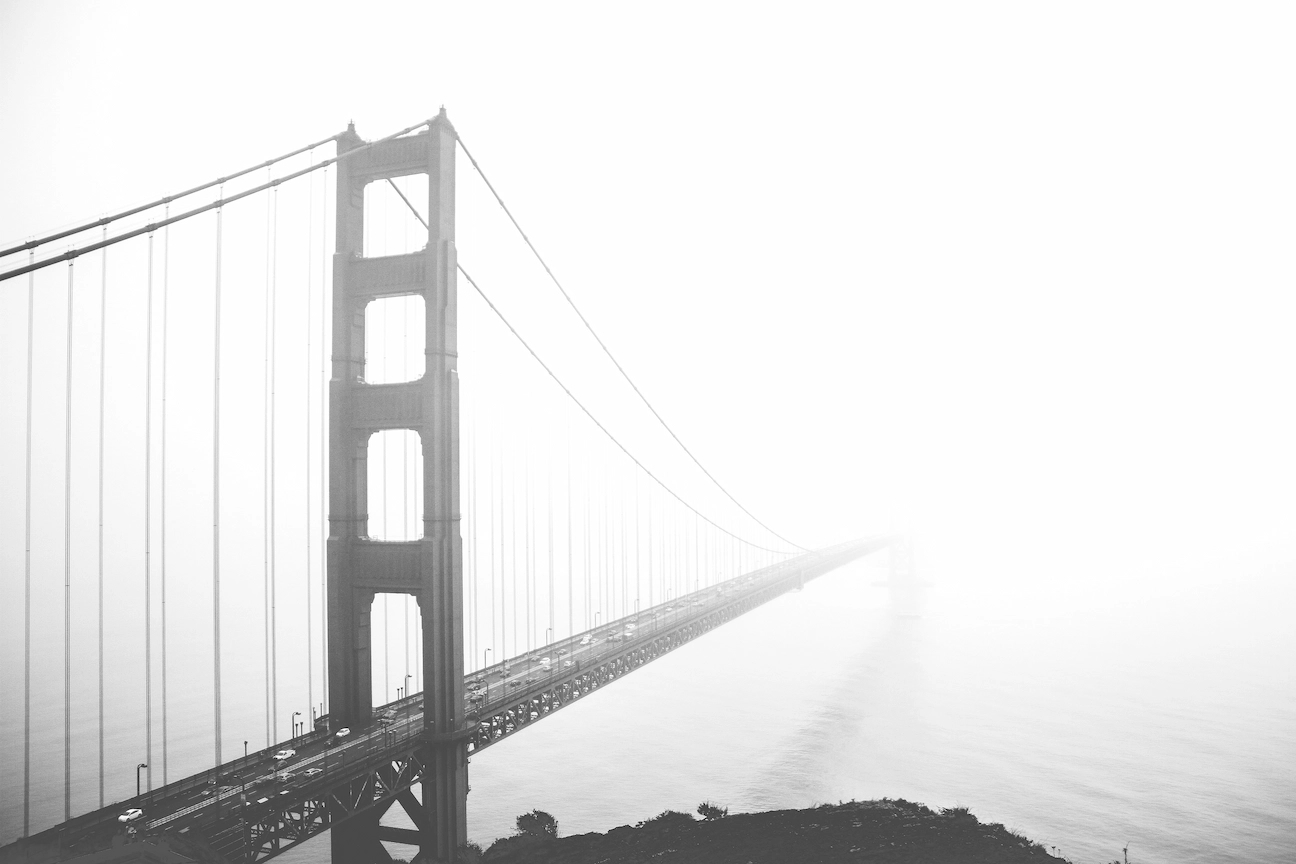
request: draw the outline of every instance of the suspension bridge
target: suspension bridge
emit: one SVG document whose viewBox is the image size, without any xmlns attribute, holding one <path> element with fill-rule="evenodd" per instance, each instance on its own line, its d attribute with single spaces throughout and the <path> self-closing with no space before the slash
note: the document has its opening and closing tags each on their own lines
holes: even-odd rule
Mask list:
<svg viewBox="0 0 1296 864">
<path fill-rule="evenodd" d="M 23 533 L 5 535 L 6 605 L 20 612 L 6 658 L 6 729 L 21 727 L 5 776 L 6 861 L 85 860 L 263 861 L 327 830 L 335 862 L 391 861 L 385 842 L 411 846 L 413 860 L 451 862 L 467 839 L 468 758 L 718 626 L 855 558 L 890 546 L 896 567 L 908 570 L 907 546 L 887 535 L 808 550 L 767 527 L 714 478 L 650 403 L 560 283 L 444 113 L 376 141 L 362 141 L 353 128 L 206 184 L 0 249 L 0 300 L 7 343 L 25 348 L 23 403 L 7 406 L 1 428 L 8 523 Z M 415 830 L 381 824 L 393 804 L 403 808 Z M 460 227 L 480 242 L 461 261 Z M 540 282 L 509 293 L 525 266 Z"/>
</svg>

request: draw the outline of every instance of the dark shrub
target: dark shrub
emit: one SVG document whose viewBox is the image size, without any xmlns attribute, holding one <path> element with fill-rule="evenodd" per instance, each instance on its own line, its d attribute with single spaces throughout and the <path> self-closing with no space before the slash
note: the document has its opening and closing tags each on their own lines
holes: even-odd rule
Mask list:
<svg viewBox="0 0 1296 864">
<path fill-rule="evenodd" d="M 721 808 L 720 806 L 708 801 L 700 804 L 697 809 L 697 813 L 706 821 L 711 821 L 722 818 L 728 815 L 728 808 Z"/>
<path fill-rule="evenodd" d="M 557 823 L 553 816 L 544 811 L 534 810 L 518 816 L 516 820 L 517 830 L 521 834 L 539 838 L 555 838 L 559 835 Z"/>
</svg>

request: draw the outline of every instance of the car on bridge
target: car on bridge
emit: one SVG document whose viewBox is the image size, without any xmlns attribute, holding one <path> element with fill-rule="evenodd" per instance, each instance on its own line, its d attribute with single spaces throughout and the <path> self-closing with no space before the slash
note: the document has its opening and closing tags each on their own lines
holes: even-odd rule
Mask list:
<svg viewBox="0 0 1296 864">
<path fill-rule="evenodd" d="M 119 823 L 129 824 L 143 818 L 144 814 L 143 810 L 136 808 L 130 808 L 118 817 Z"/>
<path fill-rule="evenodd" d="M 341 727 L 333 736 L 333 742 L 335 743 L 347 737 L 351 734 L 351 730 L 347 727 Z"/>
<path fill-rule="evenodd" d="M 273 756 L 274 761 L 285 761 L 297 755 L 295 749 L 287 748 L 276 752 Z"/>
</svg>

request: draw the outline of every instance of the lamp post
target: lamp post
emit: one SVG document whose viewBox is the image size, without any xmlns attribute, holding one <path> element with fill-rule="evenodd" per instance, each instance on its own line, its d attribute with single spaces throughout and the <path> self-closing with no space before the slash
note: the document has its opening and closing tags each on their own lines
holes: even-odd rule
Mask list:
<svg viewBox="0 0 1296 864">
<path fill-rule="evenodd" d="M 137 780 L 137 798 L 141 797 L 141 785 L 140 770 L 148 767 L 147 763 L 140 763 L 136 766 Z"/>
<path fill-rule="evenodd" d="M 484 648 L 483 657 L 483 673 L 486 681 L 487 697 L 487 701 L 488 703 L 490 698 L 489 694 L 490 682 L 489 675 L 484 673 L 489 664 L 487 662 L 487 656 L 493 652 L 491 647 Z"/>
<path fill-rule="evenodd" d="M 297 716 L 301 716 L 302 712 L 298 711 L 294 711 L 292 714 L 293 728 L 292 737 L 296 738 L 297 734 L 297 723 L 295 719 Z"/>
<path fill-rule="evenodd" d="M 410 680 L 414 675 L 407 673 L 405 676 L 405 686 L 403 689 L 406 697 L 410 696 L 409 695 L 409 684 Z"/>
<path fill-rule="evenodd" d="M 552 636 L 553 628 L 546 628 L 546 645 L 551 644 L 552 640 Z"/>
</svg>

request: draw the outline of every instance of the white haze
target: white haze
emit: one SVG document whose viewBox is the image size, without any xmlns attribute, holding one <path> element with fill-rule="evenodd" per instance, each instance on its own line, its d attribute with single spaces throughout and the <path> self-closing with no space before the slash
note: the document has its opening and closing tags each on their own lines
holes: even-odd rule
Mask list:
<svg viewBox="0 0 1296 864">
<path fill-rule="evenodd" d="M 812 546 L 898 528 L 917 537 L 922 576 L 1005 618 L 1064 619 L 1101 609 L 1134 629 L 1143 615 L 1176 620 L 1183 652 L 1196 651 L 1210 609 L 1208 645 L 1270 638 L 1294 610 L 1296 554 L 1296 255 L 1295 12 L 1283 3 L 600 4 L 213 4 L 9 1 L 0 7 L 0 242 L 21 238 L 158 197 L 339 131 L 352 118 L 364 138 L 381 137 L 446 108 L 456 127 L 588 318 L 667 421 L 741 502 L 790 540 Z M 659 467 L 700 496 L 712 495 L 618 386 L 461 158 L 460 260 L 548 349 Z M 25 280 L 0 283 L 0 504 L 6 661 L 20 648 Z M 61 562 L 62 270 L 44 277 L 49 427 L 36 449 L 61 485 L 36 493 L 48 516 L 38 537 Z M 193 326 L 195 370 L 211 349 L 204 296 L 175 302 L 176 326 Z M 511 348 L 461 279 L 465 333 Z M 207 492 L 209 452 L 174 452 L 178 483 Z M 249 251 L 238 297 L 260 304 L 264 263 Z M 262 332 L 251 327 L 249 355 L 229 361 L 259 388 Z M 1274 636 L 1273 675 L 1291 689 L 1291 644 Z M 244 225 L 248 250 L 261 243 L 262 209 Z M 209 384 L 194 384 L 191 412 L 206 417 Z M 259 425 L 229 447 L 260 455 Z M 174 239 L 204 255 L 209 233 Z M 116 360 L 123 371 L 144 361 L 127 346 Z M 6 662 L 5 705 L 20 691 Z M 464 336 L 465 399 L 474 362 Z M 94 501 L 78 499 L 79 519 L 92 519 Z M 40 587 L 56 610 L 61 584 Z M 129 304 L 115 326 L 134 333 Z M 521 390 L 549 387 L 535 372 Z M 21 733 L 6 709 L 5 736 Z M 94 404 L 94 380 L 77 393 Z M 304 204 L 286 187 L 284 207 Z M 131 490 L 142 481 L 119 465 Z"/>
</svg>

